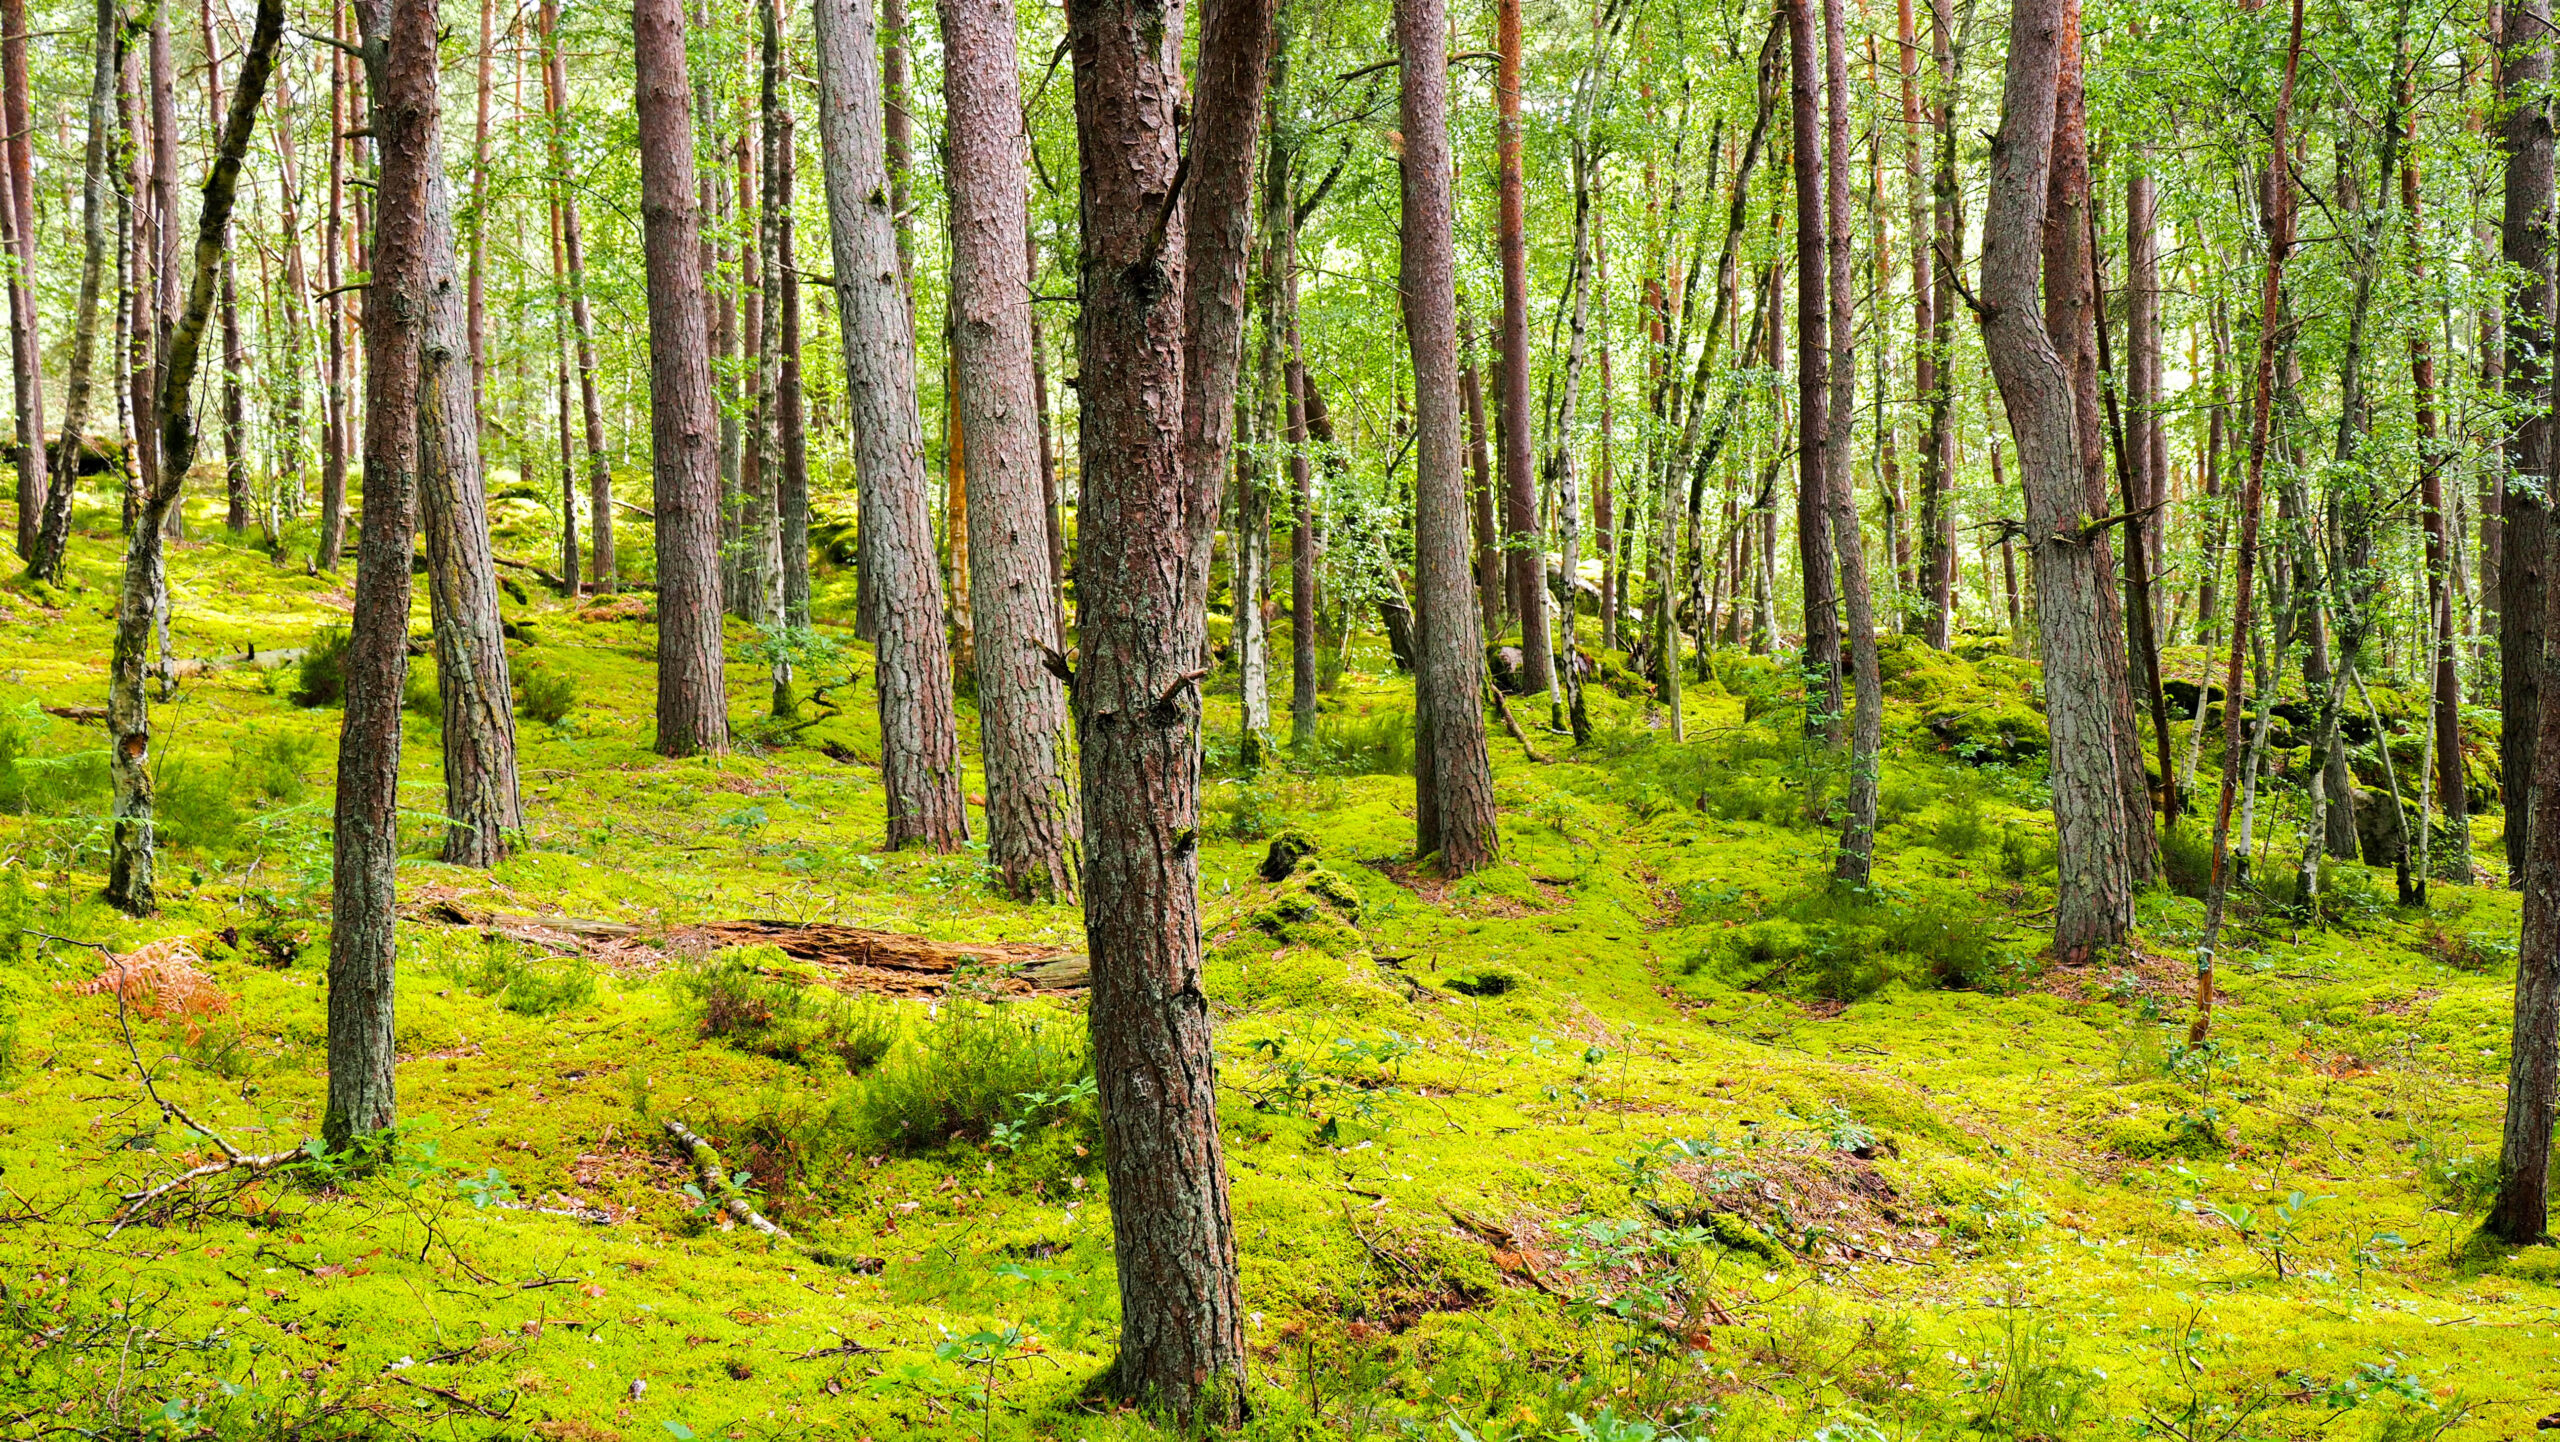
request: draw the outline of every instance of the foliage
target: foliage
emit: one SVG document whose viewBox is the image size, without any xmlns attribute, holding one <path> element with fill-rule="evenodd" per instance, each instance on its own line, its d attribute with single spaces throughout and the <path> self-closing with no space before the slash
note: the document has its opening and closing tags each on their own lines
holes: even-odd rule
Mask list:
<svg viewBox="0 0 2560 1442">
<path fill-rule="evenodd" d="M 751 1054 L 771 1057 L 805 1066 L 830 1058 L 856 1076 L 869 1071 L 887 1055 L 898 1033 L 894 1015 L 881 1003 L 843 996 L 791 973 L 787 957 L 771 946 L 726 946 L 678 975 L 677 984 L 695 1016 L 698 1034 Z"/>
<path fill-rule="evenodd" d="M 302 656 L 296 664 L 296 678 L 290 693 L 294 704 L 305 707 L 320 707 L 342 705 L 345 688 L 345 661 L 350 642 L 350 633 L 344 625 L 330 624 L 313 633 Z"/>
<path fill-rule="evenodd" d="M 947 1001 L 851 1093 L 855 1130 L 868 1144 L 893 1153 L 923 1153 L 961 1142 L 986 1142 L 1010 1150 L 1022 1148 L 1030 1131 L 1063 1125 L 1088 1129 L 1095 1125 L 1090 1054 L 1081 1027 L 1018 1004 Z"/>
</svg>

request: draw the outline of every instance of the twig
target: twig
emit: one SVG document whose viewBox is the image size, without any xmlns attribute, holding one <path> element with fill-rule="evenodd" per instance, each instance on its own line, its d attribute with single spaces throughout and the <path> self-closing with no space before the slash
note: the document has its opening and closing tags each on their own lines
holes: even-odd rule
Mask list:
<svg viewBox="0 0 2560 1442">
<path fill-rule="evenodd" d="M 110 1239 L 164 1197 L 203 1178 L 235 1170 L 246 1170 L 255 1176 L 311 1157 L 307 1142 L 279 1154 L 248 1154 L 197 1121 L 178 1106 L 160 1095 L 131 1035 L 123 985 L 115 987 L 120 1034 L 143 1088 L 165 1117 L 210 1140 L 223 1155 L 220 1160 L 203 1164 L 157 1185 L 121 1195 L 122 1205 L 107 1235 Z M 93 946 L 113 958 L 113 952 L 99 943 L 71 943 Z"/>
</svg>

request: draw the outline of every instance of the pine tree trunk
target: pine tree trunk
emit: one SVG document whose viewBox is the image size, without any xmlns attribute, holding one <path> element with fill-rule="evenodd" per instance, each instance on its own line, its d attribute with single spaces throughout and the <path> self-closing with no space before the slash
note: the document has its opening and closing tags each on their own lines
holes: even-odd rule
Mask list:
<svg viewBox="0 0 2560 1442">
<path fill-rule="evenodd" d="M 650 328 L 653 488 L 658 583 L 657 750 L 671 756 L 725 752 L 728 738 L 722 643 L 717 442 L 695 202 L 694 147 L 682 8 L 677 0 L 636 0 L 634 49 Z"/>
<path fill-rule="evenodd" d="M 801 306 L 793 202 L 796 186 L 795 118 L 787 109 L 780 116 L 782 135 L 777 152 L 779 211 L 778 257 L 780 262 L 778 395 L 775 423 L 779 438 L 780 466 L 776 489 L 781 558 L 780 588 L 784 624 L 804 628 L 811 624 L 811 582 L 809 564 L 809 479 L 802 360 Z"/>
<path fill-rule="evenodd" d="M 1252 0 L 1211 0 L 1204 17 L 1188 170 L 1180 168 L 1177 103 L 1184 91 L 1179 29 L 1133 0 L 1076 0 L 1068 12 L 1080 154 L 1082 471 L 1114 481 L 1084 490 L 1078 572 L 1083 657 L 1074 687 L 1087 833 L 1086 922 L 1094 982 L 1091 1015 L 1123 1323 L 1110 1390 L 1198 1425 L 1229 1426 L 1242 1420 L 1246 1361 L 1234 1231 L 1217 1118 L 1209 1010 L 1202 988 L 1198 895 L 1199 700 L 1209 540 L 1225 465 L 1238 358 L 1251 174 L 1267 64 L 1270 10 Z"/>
<path fill-rule="evenodd" d="M 485 306 L 490 150 L 493 86 L 493 59 L 496 36 L 495 0 L 481 0 L 476 55 L 476 100 L 470 190 L 466 323 L 469 374 L 475 425 L 486 404 Z"/>
<path fill-rule="evenodd" d="M 93 80 L 88 102 L 83 194 L 83 260 L 60 446 L 48 473 L 61 477 L 60 485 L 49 486 L 36 548 L 29 560 L 29 573 L 39 580 L 60 583 L 95 365 L 99 311 L 106 261 L 111 201 L 107 170 L 108 148 L 113 139 L 116 78 L 122 65 L 122 45 L 114 0 L 99 0 L 96 16 Z"/>
<path fill-rule="evenodd" d="M 1804 604 L 1804 664 L 1807 676 L 1807 727 L 1824 729 L 1835 747 L 1846 743 L 1836 562 L 1832 538 L 1823 445 L 1828 432 L 1829 354 L 1821 124 L 1819 110 L 1823 70 L 1814 31 L 1818 0 L 1787 0 L 1785 14 L 1790 56 L 1791 139 L 1796 221 L 1797 306 L 1798 542 Z"/>
<path fill-rule="evenodd" d="M 1045 658 L 1066 648 L 1054 628 L 1034 360 L 1024 161 L 1014 0 L 942 0 L 943 74 L 952 257 L 950 285 L 959 410 L 971 446 L 969 526 L 976 636 L 975 673 L 986 789 L 989 853 L 1006 890 L 1017 898 L 1070 901 L 1078 894 L 1080 855 L 1065 697 Z"/>
<path fill-rule="evenodd" d="M 226 486 L 226 528 L 234 537 L 246 533 L 252 502 L 247 447 L 245 400 L 242 382 L 247 362 L 239 326 L 234 265 L 227 255 L 220 271 L 220 328 L 222 376 L 221 406 Z"/>
<path fill-rule="evenodd" d="M 1865 887 L 1871 870 L 1879 797 L 1882 710 L 1880 664 L 1852 472 L 1852 426 L 1855 397 L 1854 301 L 1847 157 L 1850 146 L 1850 108 L 1842 0 L 1822 0 L 1827 78 L 1826 251 L 1828 266 L 1829 421 L 1821 436 L 1821 452 L 1856 699 L 1848 790 L 1834 878 L 1848 886 Z"/>
<path fill-rule="evenodd" d="M 1532 459 L 1524 186 L 1522 170 L 1522 25 L 1520 0 L 1496 0 L 1498 213 L 1497 238 L 1502 280 L 1501 333 L 1497 375 L 1502 421 L 1498 467 L 1503 498 L 1503 543 L 1511 608 L 1520 620 L 1523 686 L 1532 694 L 1550 692 L 1555 682 L 1547 611 L 1545 541 L 1540 523 Z"/>
<path fill-rule="evenodd" d="M 322 450 L 322 483 L 318 538 L 312 563 L 318 570 L 335 571 L 343 548 L 348 449 L 353 432 L 346 319 L 347 298 L 342 292 L 342 258 L 345 241 L 345 177 L 349 99 L 348 58 L 333 50 L 330 55 L 331 91 L 328 200 L 323 232 L 321 323 L 326 329 Z M 331 0 L 332 27 L 343 40 L 346 16 L 341 0 Z"/>
<path fill-rule="evenodd" d="M 1415 471 L 1417 620 L 1416 737 L 1418 853 L 1438 854 L 1444 875 L 1463 876 L 1496 861 L 1500 848 L 1481 698 L 1483 632 L 1467 562 L 1467 504 L 1460 454 L 1452 213 L 1446 75 L 1438 63 L 1403 65 L 1400 112 L 1405 142 L 1402 175 L 1402 292 L 1415 384 Z M 1435 60 L 1442 54 L 1446 21 L 1444 0 L 1398 0 L 1396 19 L 1401 55 Z M 1527 416 L 1508 417 L 1519 437 L 1527 436 Z M 1526 359 L 1524 345 L 1506 348 L 1504 367 L 1515 353 Z"/>
<path fill-rule="evenodd" d="M 2083 84 L 2079 0 L 2065 0 L 2049 196 L 2044 218 L 2045 322 L 2050 338 L 2072 378 L 2077 442 L 2080 447 L 2084 493 L 2078 515 L 2089 520 L 2114 513 L 2107 477 L 2095 327 L 2097 300 L 2090 243 L 2094 234 Z M 2114 720 L 2111 754 L 2120 794 L 2117 810 L 2128 832 L 2122 846 L 2133 881 L 2145 878 L 2156 869 L 2156 850 L 2148 820 L 2151 809 L 2129 675 L 2123 597 L 2117 581 L 2111 529 L 2086 534 L 2078 544 L 2099 576 L 2095 618 L 2100 642 L 2112 660 L 2094 679 Z"/>
<path fill-rule="evenodd" d="M 2435 359 L 2425 323 L 2409 328 L 2414 419 L 2417 432 L 2427 594 L 2430 679 L 2435 803 L 2442 813 L 2445 844 L 2439 845 L 2429 826 L 2420 828 L 2420 875 L 2469 882 L 2471 873 L 2471 843 L 2466 763 L 2461 742 L 2461 687 L 2455 643 L 2451 540 L 2453 532 L 2447 510 L 2442 471 L 2449 455 L 2440 433 Z M 2414 73 L 2403 77 L 2403 106 L 2410 130 L 2400 175 L 2402 207 L 2408 228 L 2406 260 L 2412 279 L 2425 279 L 2419 167 L 2415 151 Z"/>
<path fill-rule="evenodd" d="M 2551 458 L 2549 334 L 2553 292 L 2554 129 L 2550 108 L 2539 101 L 2552 76 L 2550 0 L 2524 0 L 2514 6 L 2501 73 L 2502 149 L 2505 158 L 2502 254 L 2506 265 L 2521 273 L 2504 314 L 2504 393 L 2516 416 L 2506 445 L 2505 474 L 2536 483 L 2506 485 L 2500 498 L 2499 639 L 2502 731 L 2499 745 L 2506 825 L 2505 848 L 2511 885 L 2523 885 L 2530 845 L 2535 768 L 2544 632 L 2543 597 L 2549 585 L 2548 507 L 2538 483 L 2549 474 Z"/>
<path fill-rule="evenodd" d="M 565 109 L 567 84 L 565 58 L 557 42 L 557 0 L 546 0 L 537 14 L 547 55 L 545 70 L 545 100 L 550 126 L 551 183 L 559 212 L 588 467 L 589 521 L 595 589 L 608 593 L 618 589 L 610 468 L 604 441 L 593 322 L 584 279 L 584 249 L 579 210 L 568 180 Z"/>
<path fill-rule="evenodd" d="M 1315 493 L 1305 406 L 1304 361 L 1298 328 L 1297 238 L 1294 222 L 1284 236 L 1282 318 L 1286 339 L 1284 440 L 1287 447 L 1292 500 L 1291 567 L 1292 700 L 1292 746 L 1303 755 L 1309 753 L 1316 741 L 1319 685 L 1316 574 Z"/>
<path fill-rule="evenodd" d="M 33 288 L 36 261 L 27 29 L 24 0 L 0 0 L 0 115 L 7 132 L 0 167 L 7 179 L 7 193 L 0 196 L 0 236 L 9 251 L 8 298 L 17 429 L 17 551 L 23 560 L 35 559 L 50 487 L 45 442 L 45 403 L 39 314 Z M 61 479 L 66 489 L 77 482 L 74 474 Z"/>
<path fill-rule="evenodd" d="M 1983 339 L 2019 450 L 2037 595 L 2036 615 L 2045 669 L 2058 859 L 2055 955 L 2076 961 L 2119 944 L 2132 921 L 2131 875 L 2115 750 L 2115 726 L 2102 675 L 2121 661 L 2099 631 L 2099 605 L 2108 582 L 2081 530 L 2090 518 L 2073 380 L 2045 323 L 2039 285 L 2055 148 L 2055 118 L 2064 51 L 2079 43 L 2066 0 L 2013 0 L 2001 127 L 1994 144 L 1982 263 Z"/>
<path fill-rule="evenodd" d="M 888 846 L 950 851 L 966 840 L 950 662 L 942 631 L 943 602 L 934 553 L 929 490 L 916 396 L 911 316 L 900 274 L 885 147 L 877 35 L 870 0 L 817 0 L 816 39 L 821 87 L 820 122 L 838 298 L 847 343 L 848 401 L 858 473 L 863 478 L 858 526 L 866 538 L 864 594 L 875 624 L 883 773 L 888 796 Z"/>
</svg>

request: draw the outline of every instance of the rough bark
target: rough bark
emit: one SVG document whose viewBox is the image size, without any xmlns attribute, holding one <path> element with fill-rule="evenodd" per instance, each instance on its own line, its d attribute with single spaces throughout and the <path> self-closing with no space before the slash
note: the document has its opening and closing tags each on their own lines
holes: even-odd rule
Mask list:
<svg viewBox="0 0 2560 1442">
<path fill-rule="evenodd" d="M 1090 1019 L 1102 1113 L 1123 1324 L 1110 1390 L 1193 1423 L 1219 1427 L 1241 1421 L 1246 1360 L 1234 1230 L 1218 1126 L 1208 1004 L 1202 991 L 1198 905 L 1199 677 L 1204 644 L 1207 543 L 1222 479 L 1241 338 L 1243 256 L 1270 18 L 1260 0 L 1212 0 L 1200 41 L 1199 101 L 1186 169 L 1180 157 L 1181 10 L 1124 0 L 1076 0 L 1067 7 L 1081 175 L 1081 442 L 1084 474 L 1114 479 L 1084 489 L 1078 571 L 1083 657 L 1074 687 L 1087 832 L 1086 923 L 1094 983 Z"/>
<path fill-rule="evenodd" d="M 2045 666 L 2058 860 L 2055 953 L 2072 960 L 2118 945 L 2132 922 L 2132 898 L 2112 710 L 2107 704 L 2102 673 L 2120 664 L 2098 629 L 2099 603 L 2108 583 L 2082 530 L 2090 517 L 2072 378 L 2043 319 L 2039 284 L 2054 154 L 2054 124 L 2064 47 L 2078 42 L 2066 18 L 2067 0 L 2013 0 L 2001 127 L 1994 141 L 1981 273 L 1985 347 L 2018 449 L 2037 597 L 2036 618 Z"/>
<path fill-rule="evenodd" d="M 1823 73 L 1816 35 L 1817 0 L 1787 0 L 1785 13 L 1790 59 L 1790 133 L 1795 203 L 1798 349 L 1797 398 L 1798 448 L 1797 527 L 1804 616 L 1803 664 L 1808 679 L 1808 726 L 1827 730 L 1837 745 L 1845 740 L 1836 562 L 1831 536 L 1822 440 L 1828 429 L 1829 352 L 1820 101 Z"/>
<path fill-rule="evenodd" d="M 33 289 L 35 251 L 30 101 L 25 0 L 0 0 L 0 72 L 0 124 L 5 124 L 6 140 L 0 147 L 0 171 L 5 171 L 8 192 L 0 197 L 0 236 L 9 251 L 8 298 L 18 443 L 17 472 L 17 548 L 22 560 L 34 559 L 49 491 L 40 320 Z"/>
<path fill-rule="evenodd" d="M 1827 88 L 1826 216 L 1825 245 L 1828 272 L 1829 420 L 1821 436 L 1821 458 L 1857 707 L 1850 747 L 1850 775 L 1834 877 L 1848 886 L 1865 887 L 1870 876 L 1879 798 L 1882 709 L 1880 665 L 1862 536 L 1853 485 L 1851 418 L 1855 400 L 1855 348 L 1850 196 L 1847 172 L 1852 98 L 1849 92 L 1842 0 L 1822 0 Z"/>
<path fill-rule="evenodd" d="M 1522 24 L 1520 0 L 1496 0 L 1497 242 L 1502 281 L 1501 335 L 1496 376 L 1503 421 L 1498 466 L 1503 502 L 1503 540 L 1510 603 L 1521 624 L 1522 681 L 1532 694 L 1552 690 L 1554 678 L 1545 581 L 1546 551 L 1532 462 L 1524 181 L 1522 167 Z"/>
<path fill-rule="evenodd" d="M 728 735 L 723 667 L 718 530 L 717 426 L 712 390 L 698 238 L 690 99 L 682 9 L 677 0 L 636 0 L 634 54 L 650 333 L 654 516 L 658 580 L 657 750 L 671 756 L 724 752 Z"/>
<path fill-rule="evenodd" d="M 783 621 L 789 627 L 807 627 L 811 621 L 811 581 L 809 563 L 809 478 L 802 357 L 802 316 L 793 197 L 796 189 L 795 117 L 786 109 L 779 118 L 782 135 L 775 152 L 778 223 L 777 254 L 780 263 L 776 427 L 781 464 L 775 487 L 781 558 L 780 586 Z"/>
<path fill-rule="evenodd" d="M 934 553 L 929 488 L 915 387 L 913 331 L 900 269 L 884 140 L 877 34 L 871 0 L 818 0 L 815 11 L 821 94 L 819 115 L 837 294 L 845 334 L 849 413 L 861 488 L 859 528 L 867 538 L 865 597 L 874 617 L 884 780 L 888 795 L 888 846 L 953 850 L 967 838 L 949 660 L 942 631 L 943 597 Z"/>
<path fill-rule="evenodd" d="M 1418 852 L 1438 855 L 1446 875 L 1465 875 L 1497 859 L 1499 844 L 1482 707 L 1483 633 L 1467 559 L 1467 512 L 1457 388 L 1454 258 L 1446 74 L 1438 63 L 1404 64 L 1399 112 L 1406 144 L 1402 164 L 1402 303 L 1415 380 L 1415 470 L 1417 621 L 1416 736 Z M 1433 62 L 1442 54 L 1445 11 L 1443 0 L 1398 0 L 1396 23 L 1401 55 Z M 1515 430 L 1527 434 L 1526 415 L 1513 418 Z"/>
<path fill-rule="evenodd" d="M 352 433 L 346 315 L 348 299 L 341 291 L 342 258 L 345 241 L 345 169 L 349 140 L 346 135 L 349 108 L 348 57 L 332 49 L 328 200 L 323 229 L 321 323 L 326 329 L 322 434 L 322 488 L 313 566 L 334 572 L 343 551 L 348 448 Z M 342 0 L 331 3 L 332 26 L 338 39 L 345 39 L 346 15 Z"/>
<path fill-rule="evenodd" d="M 2522 884 L 2530 844 L 2542 657 L 2545 641 L 2543 597 L 2549 582 L 2547 486 L 2551 465 L 2549 330 L 2553 296 L 2554 128 L 2544 93 L 2552 74 L 2550 0 L 2526 0 L 2513 7 L 2501 72 L 2501 108 L 2505 117 L 2498 141 L 2505 160 L 2501 248 L 2505 264 L 2520 274 L 2504 314 L 2504 395 L 2517 414 L 2506 444 L 2503 488 L 2500 498 L 2499 641 L 2506 856 L 2511 884 Z"/>
<path fill-rule="evenodd" d="M 537 12 L 546 53 L 544 92 L 550 123 L 551 182 L 560 214 L 570 315 L 574 333 L 581 410 L 588 463 L 589 519 L 595 589 L 610 593 L 618 588 L 618 569 L 615 555 L 610 468 L 604 445 L 593 320 L 585 284 L 584 243 L 575 195 L 568 183 L 565 110 L 567 85 L 565 59 L 557 43 L 557 6 L 548 0 Z"/>
<path fill-rule="evenodd" d="M 74 351 L 67 378 L 60 449 L 48 471 L 63 482 L 48 488 L 45 509 L 29 571 L 37 580 L 61 581 L 82 437 L 85 427 L 95 365 L 99 307 L 105 270 L 110 208 L 108 150 L 113 135 L 116 79 L 122 63 L 122 43 L 115 0 L 99 0 L 96 11 L 93 77 L 87 108 L 82 220 L 84 249 L 74 332 Z"/>
<path fill-rule="evenodd" d="M 1038 419 L 1033 389 L 1032 301 L 1026 248 L 1027 208 L 1014 0 L 940 0 L 952 266 L 950 293 L 961 427 L 970 439 L 969 518 L 976 639 L 975 663 L 990 856 L 1006 890 L 1019 898 L 1074 899 L 1078 889 L 1079 847 L 1065 698 L 1044 657 L 1065 647 L 1054 630 Z"/>
<path fill-rule="evenodd" d="M 2252 391 L 2247 463 L 2240 500 L 2229 658 L 2224 687 L 2224 760 L 2212 842 L 2206 928 L 2196 959 L 2196 1009 L 2189 1030 L 2190 1045 L 2200 1045 L 2210 1033 L 2215 983 L 2215 952 L 2230 890 L 2230 833 L 2236 793 L 2258 767 L 2258 753 L 2242 749 L 2243 666 L 2251 644 L 2251 611 L 2274 397 L 2276 364 L 2284 312 L 2283 274 L 2295 239 L 2295 209 L 2289 135 L 2290 109 L 2303 35 L 2303 2 L 2293 0 L 2287 56 L 2265 169 L 2264 207 L 2269 229 Z M 2262 707 L 2272 703 L 2272 679 L 2262 695 Z M 2258 739 L 2268 733 L 2263 710 Z M 2287 608 L 2278 606 L 2279 630 Z"/>
<path fill-rule="evenodd" d="M 2469 880 L 2471 844 L 2466 763 L 2461 744 L 2461 687 L 2455 641 L 2451 540 L 2453 533 L 2442 480 L 2449 453 L 2440 432 L 2436 369 L 2428 325 L 2423 322 L 2410 327 L 2408 338 L 2419 460 L 2429 656 L 2435 801 L 2443 816 L 2444 842 L 2438 843 L 2431 827 L 2421 826 L 2421 875 L 2432 877 L 2441 869 L 2449 879 Z M 2407 236 L 2406 264 L 2413 279 L 2425 277 L 2419 168 L 2415 148 L 2414 77 L 2403 79 L 2403 99 L 2410 132 L 2399 179 Z"/>
<path fill-rule="evenodd" d="M 362 304 L 366 343 L 364 489 L 336 791 L 329 997 L 329 1090 L 322 1134 L 334 1151 L 387 1128 L 395 1116 L 393 986 L 399 756 L 420 432 L 417 422 L 422 338 L 426 323 L 426 197 L 439 159 L 425 146 L 436 104 L 435 7 L 424 0 L 358 0 L 367 32 L 385 37 L 386 48 L 367 57 L 379 97 L 372 119 L 380 159 L 370 259 L 371 281 Z"/>
</svg>

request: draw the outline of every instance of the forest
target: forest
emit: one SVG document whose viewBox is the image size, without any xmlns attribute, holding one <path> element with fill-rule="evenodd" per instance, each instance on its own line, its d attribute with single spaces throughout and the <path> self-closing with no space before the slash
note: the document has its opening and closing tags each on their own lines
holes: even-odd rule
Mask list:
<svg viewBox="0 0 2560 1442">
<path fill-rule="evenodd" d="M 2560 1094 L 2560 556 L 2554 556 L 2555 23 L 2546 0 L 883 0 L 0 0 L 0 262 L 10 358 L 0 638 L 0 1439 L 1429 1439 L 1433 1442 L 2487 1442 L 2560 1427 L 2560 1250 L 2550 1217 Z"/>
</svg>

